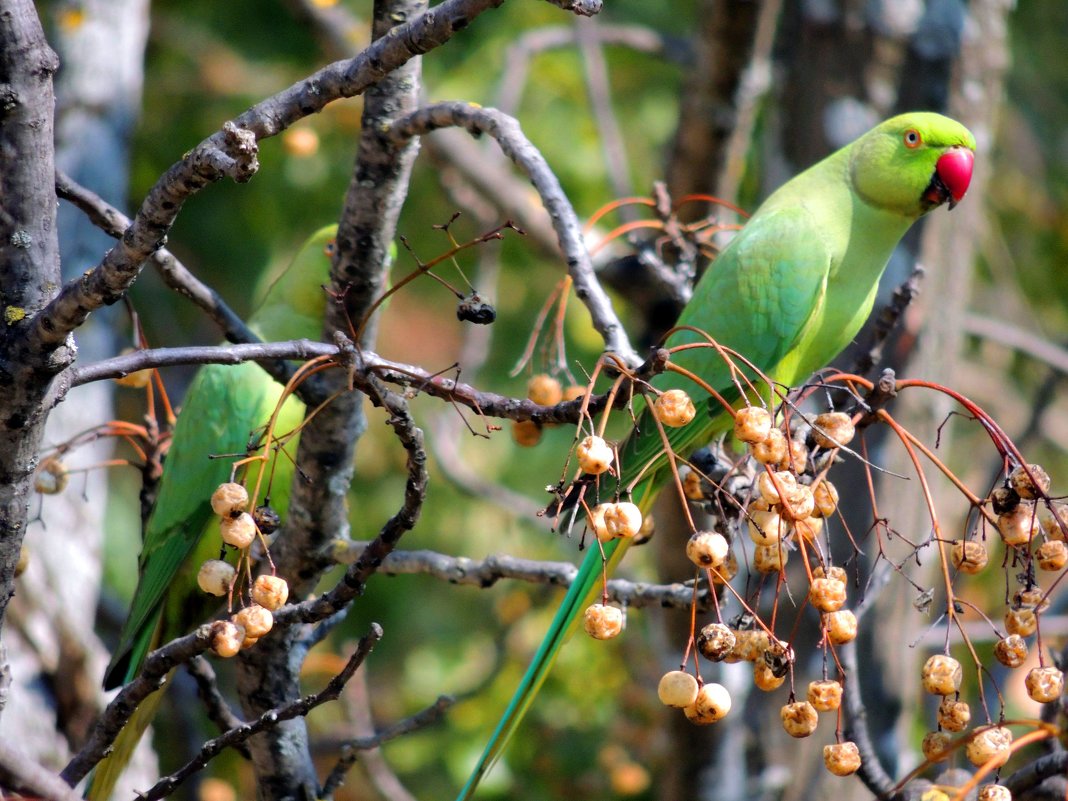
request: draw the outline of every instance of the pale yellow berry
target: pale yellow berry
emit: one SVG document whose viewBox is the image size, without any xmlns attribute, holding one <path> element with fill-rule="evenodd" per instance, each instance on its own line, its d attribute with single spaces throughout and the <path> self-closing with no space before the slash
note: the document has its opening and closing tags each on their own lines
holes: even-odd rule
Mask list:
<svg viewBox="0 0 1068 801">
<path fill-rule="evenodd" d="M 840 645 L 851 641 L 857 637 L 857 620 L 855 615 L 851 610 L 842 609 L 837 611 L 824 614 L 823 619 L 827 638 L 833 645 Z"/>
<path fill-rule="evenodd" d="M 793 523 L 793 528 L 796 536 L 804 539 L 806 543 L 814 543 L 821 533 L 824 525 L 824 518 L 816 517 L 810 517 L 803 520 L 798 520 Z"/>
<path fill-rule="evenodd" d="M 666 672 L 661 678 L 658 685 L 658 697 L 663 704 L 673 707 L 684 708 L 691 705 L 696 701 L 699 689 L 697 679 L 690 674 L 680 670 Z"/>
<path fill-rule="evenodd" d="M 282 143 L 284 151 L 289 155 L 295 158 L 309 158 L 318 152 L 320 143 L 319 136 L 315 130 L 308 126 L 291 127 L 282 134 Z"/>
<path fill-rule="evenodd" d="M 720 567 L 724 562 L 729 551 L 729 545 L 726 540 L 721 534 L 711 531 L 700 531 L 692 535 L 686 544 L 686 553 L 688 558 L 699 567 Z"/>
<path fill-rule="evenodd" d="M 932 731 L 925 734 L 921 744 L 921 750 L 925 759 L 933 763 L 941 762 L 950 756 L 949 746 L 952 738 L 948 733 L 940 731 Z"/>
<path fill-rule="evenodd" d="M 632 540 L 633 544 L 638 545 L 646 543 L 654 536 L 656 528 L 654 515 L 650 514 L 643 515 L 641 525 Z"/>
<path fill-rule="evenodd" d="M 837 711 L 841 704 L 843 689 L 842 684 L 835 680 L 825 679 L 811 681 L 808 686 L 807 695 L 808 702 L 819 712 L 826 712 Z"/>
<path fill-rule="evenodd" d="M 711 661 L 722 661 L 734 649 L 736 642 L 736 635 L 730 628 L 721 623 L 712 623 L 703 627 L 696 638 L 696 645 L 700 653 Z"/>
<path fill-rule="evenodd" d="M 231 621 L 217 621 L 212 624 L 212 640 L 211 649 L 220 657 L 227 658 L 235 656 L 240 650 L 246 635 L 243 627 Z"/>
<path fill-rule="evenodd" d="M 1010 485 L 1022 499 L 1035 499 L 1047 493 L 1050 486 L 1050 478 L 1048 474 L 1040 465 L 1032 464 L 1025 467 L 1017 467 L 1010 473 L 1009 480 Z"/>
<path fill-rule="evenodd" d="M 228 563 L 222 560 L 212 559 L 204 562 L 199 569 L 197 576 L 198 585 L 202 591 L 215 596 L 222 596 L 228 594 L 236 576 L 236 569 Z"/>
<path fill-rule="evenodd" d="M 963 675 L 963 670 L 959 661 L 952 657 L 942 654 L 937 654 L 928 658 L 923 667 L 921 676 L 924 689 L 930 694 L 944 696 L 951 695 L 959 691 Z"/>
<path fill-rule="evenodd" d="M 255 523 L 251 515 L 245 511 L 233 517 L 224 517 L 220 519 L 220 533 L 224 542 L 239 549 L 247 548 L 254 541 L 256 533 Z"/>
<path fill-rule="evenodd" d="M 1025 679 L 1026 692 L 1032 700 L 1041 703 L 1048 703 L 1058 700 L 1064 692 L 1064 673 L 1056 667 L 1049 666 L 1045 667 L 1036 667 L 1029 671 Z"/>
<path fill-rule="evenodd" d="M 772 428 L 763 441 L 748 444 L 750 451 L 754 459 L 761 464 L 775 466 L 782 464 L 786 459 L 789 453 L 788 439 L 781 429 Z"/>
<path fill-rule="evenodd" d="M 147 387 L 151 380 L 152 376 L 152 369 L 147 369 L 138 370 L 115 377 L 114 381 L 117 385 L 129 388 L 140 389 Z"/>
<path fill-rule="evenodd" d="M 69 483 L 69 471 L 64 462 L 57 457 L 53 456 L 43 459 L 34 475 L 34 488 L 37 493 L 50 495 L 62 493 Z"/>
<path fill-rule="evenodd" d="M 813 578 L 809 592 L 809 601 L 819 612 L 834 612 L 839 610 L 844 606 L 846 599 L 846 587 L 845 583 L 836 579 L 826 578 Z"/>
<path fill-rule="evenodd" d="M 800 474 L 804 472 L 807 466 L 808 460 L 808 449 L 805 443 L 802 439 L 790 439 L 788 445 L 788 453 L 784 461 L 779 467 L 790 470 L 796 474 Z"/>
<path fill-rule="evenodd" d="M 1054 540 L 1064 541 L 1068 532 L 1068 501 L 1059 500 L 1040 504 L 1038 510 L 1040 525 L 1047 537 Z"/>
<path fill-rule="evenodd" d="M 775 690 L 783 684 L 785 680 L 785 674 L 781 675 L 777 675 L 773 668 L 762 658 L 756 660 L 753 664 L 753 673 L 754 685 L 759 689 L 763 691 L 768 692 Z"/>
<path fill-rule="evenodd" d="M 988 764 L 995 766 L 1001 766 L 1009 759 L 1013 739 L 1011 731 L 1004 727 L 993 727 L 977 732 L 967 744 L 965 752 L 967 758 L 973 765 L 980 766 Z"/>
<path fill-rule="evenodd" d="M 790 554 L 782 542 L 769 545 L 756 545 L 754 549 L 753 564 L 757 571 L 766 574 L 781 572 L 787 563 Z"/>
<path fill-rule="evenodd" d="M 608 508 L 615 505 L 610 503 L 602 503 L 590 509 L 587 518 L 588 527 L 599 541 L 606 542 L 614 538 L 609 532 L 605 520 L 605 514 Z"/>
<path fill-rule="evenodd" d="M 801 701 L 786 704 L 782 706 L 780 712 L 781 720 L 784 730 L 791 736 L 795 738 L 809 737 L 816 729 L 818 722 L 817 710 L 807 701 Z"/>
<path fill-rule="evenodd" d="M 692 421 L 696 415 L 696 409 L 690 397 L 685 391 L 678 389 L 670 389 L 657 396 L 653 406 L 654 413 L 659 421 L 665 426 L 674 428 L 683 427 Z"/>
<path fill-rule="evenodd" d="M 997 524 L 999 532 L 1004 543 L 1009 546 L 1027 545 L 1037 534 L 1040 528 L 1034 502 L 1028 501 L 1021 501 L 1014 509 L 999 516 Z"/>
<path fill-rule="evenodd" d="M 813 425 L 813 431 L 816 444 L 823 448 L 828 449 L 849 445 L 855 434 L 855 429 L 850 416 L 841 412 L 831 412 L 818 415 L 815 419 Z"/>
<path fill-rule="evenodd" d="M 1011 634 L 1026 637 L 1031 636 L 1037 629 L 1037 617 L 1033 609 L 1011 609 L 1006 612 L 1004 619 L 1006 630 Z"/>
<path fill-rule="evenodd" d="M 782 503 L 782 507 L 787 517 L 795 521 L 809 518 L 813 513 L 815 507 L 814 494 L 809 486 L 798 484 L 795 489 L 786 493 Z"/>
<path fill-rule="evenodd" d="M 770 504 L 777 504 L 782 502 L 782 495 L 787 497 L 798 488 L 796 478 L 790 471 L 777 471 L 773 473 L 766 471 L 760 474 L 758 480 L 758 489 L 762 497 Z"/>
<path fill-rule="evenodd" d="M 940 702 L 937 713 L 937 718 L 939 726 L 946 731 L 956 733 L 964 730 L 970 721 L 970 707 L 965 701 L 955 700 L 946 695 Z"/>
<path fill-rule="evenodd" d="M 249 502 L 249 494 L 243 485 L 231 482 L 227 482 L 218 486 L 211 497 L 211 506 L 214 513 L 221 517 L 232 517 L 246 510 Z"/>
<path fill-rule="evenodd" d="M 252 604 L 236 612 L 231 618 L 234 623 L 245 628 L 246 637 L 260 638 L 269 632 L 273 626 L 273 614 L 267 609 L 257 604 Z"/>
<path fill-rule="evenodd" d="M 737 558 L 732 550 L 728 552 L 727 556 L 723 564 L 715 568 L 711 568 L 712 579 L 714 584 L 721 585 L 729 582 L 738 574 L 739 566 Z"/>
<path fill-rule="evenodd" d="M 1049 608 L 1050 604 L 1048 596 L 1039 587 L 1030 587 L 1026 589 L 1019 589 L 1014 592 L 1012 600 L 1012 608 L 1017 609 L 1033 609 L 1036 613 L 1040 613 Z"/>
<path fill-rule="evenodd" d="M 997 660 L 1006 667 L 1013 668 L 1019 667 L 1026 661 L 1028 654 L 1028 647 L 1026 641 L 1019 634 L 1011 634 L 995 643 L 994 654 Z"/>
<path fill-rule="evenodd" d="M 512 437 L 514 442 L 521 447 L 532 447 L 538 444 L 542 435 L 542 429 L 537 423 L 532 420 L 524 420 L 520 421 L 513 421 L 511 428 Z"/>
<path fill-rule="evenodd" d="M 604 514 L 604 522 L 609 534 L 614 538 L 630 538 L 638 534 L 642 527 L 643 519 L 639 508 L 631 502 L 620 502 L 608 505 Z"/>
<path fill-rule="evenodd" d="M 844 568 L 840 566 L 832 565 L 827 566 L 819 565 L 813 569 L 813 578 L 831 578 L 839 580 L 844 584 L 848 583 L 848 576 Z"/>
<path fill-rule="evenodd" d="M 1068 562 L 1068 546 L 1063 540 L 1048 540 L 1040 545 L 1036 552 L 1036 557 L 1039 569 L 1046 571 L 1061 571 Z"/>
<path fill-rule="evenodd" d="M 700 687 L 694 702 L 688 706 L 684 707 L 684 712 L 687 718 L 692 722 L 699 725 L 707 725 L 723 719 L 730 712 L 732 701 L 729 692 L 723 685 L 715 683 L 707 683 Z"/>
<path fill-rule="evenodd" d="M 839 501 L 839 494 L 837 489 L 834 484 L 827 480 L 823 479 L 814 484 L 812 488 L 815 504 L 813 515 L 817 517 L 824 518 L 831 517 L 836 511 Z"/>
<path fill-rule="evenodd" d="M 824 764 L 828 771 L 837 776 L 847 776 L 856 772 L 861 767 L 861 759 L 858 747 L 854 742 L 848 741 L 845 742 L 825 745 L 823 749 Z"/>
<path fill-rule="evenodd" d="M 750 512 L 747 522 L 747 530 L 752 541 L 758 545 L 776 545 L 789 533 L 789 524 L 775 511 L 762 511 L 758 510 Z"/>
<path fill-rule="evenodd" d="M 978 790 L 977 801 L 1012 801 L 1013 797 L 1011 792 L 1006 786 L 995 784 L 985 784 Z"/>
<path fill-rule="evenodd" d="M 584 472 L 593 475 L 599 475 L 609 470 L 614 458 L 614 453 L 602 437 L 591 435 L 580 441 L 576 449 L 576 454 L 579 466 Z"/>
<path fill-rule="evenodd" d="M 241 645 L 241 650 L 246 650 L 254 646 L 261 638 L 255 637 L 250 637 L 246 636 Z"/>
<path fill-rule="evenodd" d="M 623 623 L 623 613 L 621 609 L 610 605 L 598 603 L 588 606 L 584 613 L 583 620 L 584 631 L 594 639 L 605 640 L 614 638 L 622 631 Z"/>
<path fill-rule="evenodd" d="M 532 377 L 529 381 L 527 387 L 527 396 L 532 402 L 544 406 L 551 406 L 560 402 L 563 398 L 563 389 L 560 381 L 553 377 L 546 374 L 540 374 Z"/>
<path fill-rule="evenodd" d="M 683 489 L 684 493 L 689 500 L 700 501 L 705 500 L 706 495 L 701 474 L 694 470 L 688 468 L 683 475 Z"/>
<path fill-rule="evenodd" d="M 984 543 L 977 541 L 956 540 L 952 545 L 950 554 L 952 563 L 957 570 L 963 573 L 973 575 L 978 573 L 984 569 L 988 562 L 988 553 Z"/>
<path fill-rule="evenodd" d="M 734 422 L 734 434 L 737 439 L 746 443 L 753 443 L 762 442 L 767 436 L 772 426 L 772 419 L 770 413 L 762 407 L 745 407 L 737 411 Z"/>
<path fill-rule="evenodd" d="M 563 392 L 563 401 L 572 401 L 586 396 L 587 392 L 587 387 L 582 385 L 577 385 L 573 384 L 566 387 Z"/>
<path fill-rule="evenodd" d="M 265 574 L 257 577 L 251 591 L 251 596 L 254 601 L 263 607 L 273 612 L 285 604 L 288 599 L 289 589 L 287 582 L 280 577 Z"/>
</svg>

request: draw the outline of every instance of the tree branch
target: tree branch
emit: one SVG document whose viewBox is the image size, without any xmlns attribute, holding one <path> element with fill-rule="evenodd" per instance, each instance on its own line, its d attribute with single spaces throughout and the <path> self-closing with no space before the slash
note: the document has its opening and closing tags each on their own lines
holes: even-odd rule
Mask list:
<svg viewBox="0 0 1068 801">
<path fill-rule="evenodd" d="M 462 127 L 475 136 L 487 134 L 496 140 L 505 154 L 526 174 L 538 192 L 550 217 L 574 284 L 577 297 L 587 306 L 594 326 L 604 339 L 606 349 L 633 366 L 641 362 L 630 343 L 625 329 L 619 320 L 606 293 L 597 280 L 582 234 L 582 230 L 574 210 L 558 181 L 541 154 L 525 136 L 516 120 L 496 110 L 459 102 L 445 102 L 426 107 L 398 120 L 388 134 L 397 141 L 405 141 L 443 127 Z"/>
<path fill-rule="evenodd" d="M 24 793 L 46 801 L 82 801 L 82 797 L 52 771 L 34 762 L 28 755 L 9 743 L 0 740 L 0 787 L 5 791 L 14 791 Z"/>
</svg>

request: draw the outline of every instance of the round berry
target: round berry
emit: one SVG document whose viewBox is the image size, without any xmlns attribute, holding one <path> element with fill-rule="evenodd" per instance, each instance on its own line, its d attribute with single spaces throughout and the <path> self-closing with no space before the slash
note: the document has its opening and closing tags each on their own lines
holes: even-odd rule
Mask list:
<svg viewBox="0 0 1068 801">
<path fill-rule="evenodd" d="M 762 407 L 745 407 L 737 411 L 734 420 L 734 434 L 737 439 L 746 443 L 758 443 L 766 439 L 772 427 L 772 419 L 770 413 Z"/>
<path fill-rule="evenodd" d="M 1036 667 L 1029 671 L 1025 679 L 1026 690 L 1029 697 L 1033 700 L 1040 703 L 1048 703 L 1058 700 L 1064 692 L 1064 673 L 1056 667 Z"/>
<path fill-rule="evenodd" d="M 609 470 L 614 458 L 614 453 L 602 437 L 592 435 L 584 438 L 577 446 L 576 454 L 580 469 L 591 475 L 599 475 Z"/>
<path fill-rule="evenodd" d="M 273 614 L 267 609 L 257 604 L 251 604 L 233 615 L 231 619 L 236 625 L 244 627 L 246 637 L 259 638 L 267 634 L 273 626 Z"/>
<path fill-rule="evenodd" d="M 684 712 L 687 718 L 692 722 L 699 725 L 707 725 L 723 719 L 730 712 L 732 701 L 729 692 L 723 685 L 715 683 L 707 683 L 700 687 L 695 700 L 692 704 L 684 707 Z"/>
<path fill-rule="evenodd" d="M 202 591 L 215 596 L 223 596 L 228 594 L 236 576 L 236 569 L 228 563 L 222 560 L 212 559 L 204 562 L 199 569 L 197 577 L 198 585 Z"/>
<path fill-rule="evenodd" d="M 278 512 L 272 506 L 265 504 L 261 504 L 254 509 L 252 515 L 258 529 L 263 536 L 271 536 L 280 528 L 282 521 Z"/>
<path fill-rule="evenodd" d="M 686 553 L 688 558 L 699 567 L 719 567 L 724 563 L 729 549 L 729 545 L 724 537 L 719 533 L 710 531 L 700 531 L 692 535 L 686 544 Z"/>
<path fill-rule="evenodd" d="M 813 485 L 812 488 L 815 504 L 814 510 L 812 514 L 817 517 L 824 518 L 831 517 L 836 511 L 839 501 L 839 494 L 837 489 L 834 484 L 827 480 L 823 479 Z"/>
<path fill-rule="evenodd" d="M 600 542 L 606 542 L 614 538 L 609 532 L 605 520 L 605 515 L 608 508 L 615 505 L 608 503 L 603 503 L 593 507 L 589 512 L 587 519 L 587 523 L 589 528 Z"/>
<path fill-rule="evenodd" d="M 670 389 L 659 395 L 654 402 L 653 407 L 654 414 L 664 426 L 675 428 L 682 427 L 690 423 L 696 415 L 696 410 L 693 402 L 690 397 L 685 391 L 678 389 Z"/>
<path fill-rule="evenodd" d="M 761 495 L 769 504 L 777 504 L 782 502 L 782 496 L 789 496 L 797 489 L 797 483 L 795 475 L 788 471 L 777 471 L 773 473 L 767 471 L 760 473 L 757 484 Z"/>
<path fill-rule="evenodd" d="M 251 597 L 259 605 L 273 612 L 283 606 L 288 599 L 289 590 L 287 582 L 280 577 L 265 574 L 257 577 L 251 591 Z"/>
<path fill-rule="evenodd" d="M 224 542 L 239 549 L 249 548 L 255 538 L 256 532 L 256 527 L 252 516 L 245 512 L 241 512 L 237 516 L 220 518 L 220 533 Z"/>
<path fill-rule="evenodd" d="M 841 704 L 843 689 L 842 684 L 835 680 L 825 679 L 811 681 L 808 686 L 807 695 L 808 702 L 819 712 L 826 712 L 837 711 Z"/>
<path fill-rule="evenodd" d="M 583 626 L 587 634 L 595 639 L 603 640 L 615 638 L 622 630 L 623 624 L 623 614 L 622 609 L 604 604 L 597 603 L 591 605 L 585 610 L 583 618 Z"/>
<path fill-rule="evenodd" d="M 832 565 L 827 566 L 819 565 L 813 569 L 813 578 L 831 578 L 839 580 L 845 585 L 848 581 L 848 577 L 844 568 L 840 566 Z"/>
<path fill-rule="evenodd" d="M 1014 592 L 1012 599 L 1012 608 L 1017 609 L 1033 609 L 1036 613 L 1040 613 L 1049 608 L 1050 602 L 1046 594 L 1038 587 L 1032 586 L 1025 589 L 1019 589 Z"/>
<path fill-rule="evenodd" d="M 950 554 L 952 563 L 956 569 L 962 573 L 973 575 L 982 571 L 988 563 L 988 555 L 986 547 L 982 542 L 974 541 L 957 540 L 952 545 Z"/>
<path fill-rule="evenodd" d="M 1035 499 L 1047 493 L 1050 486 L 1050 478 L 1046 471 L 1039 465 L 1035 464 L 1026 465 L 1026 469 L 1022 466 L 1017 467 L 1010 473 L 1009 480 L 1010 485 L 1022 499 Z"/>
<path fill-rule="evenodd" d="M 789 518 L 795 521 L 808 519 L 813 513 L 815 508 L 814 495 L 810 487 L 806 485 L 798 484 L 794 490 L 787 492 L 782 504 L 783 509 Z"/>
<path fill-rule="evenodd" d="M 942 654 L 937 654 L 928 658 L 922 669 L 922 683 L 925 690 L 930 694 L 944 696 L 955 694 L 959 691 L 963 676 L 963 670 L 959 661 L 952 657 Z"/>
<path fill-rule="evenodd" d="M 946 695 L 940 702 L 937 713 L 938 726 L 947 731 L 956 733 L 964 730 L 970 721 L 970 707 L 965 701 L 955 700 Z"/>
<path fill-rule="evenodd" d="M 840 580 L 828 578 L 813 578 L 809 592 L 809 601 L 819 612 L 834 612 L 839 610 L 844 606 L 846 599 L 846 585 Z"/>
<path fill-rule="evenodd" d="M 747 527 L 750 538 L 756 545 L 777 545 L 789 531 L 789 524 L 775 511 L 764 511 L 759 510 L 750 512 L 747 523 Z"/>
<path fill-rule="evenodd" d="M 524 420 L 520 421 L 513 421 L 511 428 L 512 437 L 514 442 L 521 447 L 532 447 L 538 444 L 542 435 L 542 429 L 537 423 L 532 420 Z"/>
<path fill-rule="evenodd" d="M 240 650 L 245 637 L 245 631 L 243 627 L 231 621 L 217 621 L 212 624 L 212 641 L 211 648 L 219 657 L 228 658 L 235 656 Z"/>
<path fill-rule="evenodd" d="M 794 738 L 801 738 L 810 736 L 816 729 L 818 722 L 818 715 L 816 709 L 807 701 L 801 701 L 782 705 L 780 712 L 782 724 L 786 732 Z"/>
<path fill-rule="evenodd" d="M 995 766 L 1001 766 L 1009 759 L 1013 737 L 1010 730 L 1004 727 L 992 727 L 977 732 L 967 744 L 965 752 L 967 758 L 974 766 L 981 766 L 991 763 Z"/>
<path fill-rule="evenodd" d="M 573 384 L 566 387 L 563 391 L 563 401 L 570 401 L 577 400 L 586 396 L 587 394 L 587 387 L 582 385 Z"/>
<path fill-rule="evenodd" d="M 813 424 L 813 432 L 816 443 L 822 448 L 831 449 L 848 445 L 852 440 L 855 434 L 855 429 L 850 416 L 842 412 L 832 412 L 818 415 Z"/>
<path fill-rule="evenodd" d="M 779 428 L 772 428 L 763 441 L 748 444 L 750 451 L 754 459 L 758 462 L 765 465 L 776 466 L 784 462 L 789 454 L 789 444 L 786 436 Z"/>
<path fill-rule="evenodd" d="M 1037 617 L 1034 609 L 1024 608 L 1022 609 L 1011 609 L 1006 612 L 1004 619 L 1006 629 L 1010 634 L 1025 637 L 1031 636 L 1037 629 Z"/>
<path fill-rule="evenodd" d="M 1049 540 L 1042 543 L 1035 553 L 1039 569 L 1046 571 L 1061 571 L 1068 562 L 1068 546 L 1063 540 Z"/>
<path fill-rule="evenodd" d="M 769 545 L 758 545 L 754 547 L 753 564 L 758 572 L 766 574 L 781 572 L 787 564 L 789 553 L 782 542 Z"/>
<path fill-rule="evenodd" d="M 696 645 L 700 653 L 708 659 L 716 662 L 721 661 L 730 654 L 736 644 L 736 637 L 733 631 L 723 623 L 712 623 L 703 627 L 697 636 Z"/>
<path fill-rule="evenodd" d="M 780 467 L 790 470 L 796 474 L 801 474 L 806 470 L 808 459 L 808 449 L 803 439 L 790 439 L 788 443 L 788 453 Z"/>
<path fill-rule="evenodd" d="M 840 645 L 851 641 L 857 637 L 857 620 L 854 613 L 846 608 L 836 611 L 824 614 L 823 619 L 827 638 L 833 645 Z"/>
<path fill-rule="evenodd" d="M 69 471 L 64 462 L 57 457 L 53 456 L 43 459 L 34 475 L 34 487 L 36 492 L 49 495 L 62 493 L 69 483 Z"/>
<path fill-rule="evenodd" d="M 607 505 L 604 514 L 604 522 L 608 532 L 613 538 L 628 538 L 633 537 L 641 531 L 643 522 L 642 514 L 638 506 L 630 502 L 621 502 Z"/>
<path fill-rule="evenodd" d="M 1068 502 L 1062 500 L 1042 502 L 1038 509 L 1039 522 L 1044 533 L 1049 539 L 1064 541 L 1068 532 Z"/>
<path fill-rule="evenodd" d="M 1006 786 L 995 784 L 988 784 L 981 786 L 976 797 L 977 801 L 1012 801 L 1013 797 L 1011 791 Z"/>
<path fill-rule="evenodd" d="M 665 673 L 661 678 L 658 685 L 658 697 L 664 705 L 680 708 L 691 706 L 697 699 L 699 687 L 695 677 L 684 671 L 675 670 Z"/>
<path fill-rule="evenodd" d="M 802 538 L 807 543 L 814 543 L 820 535 L 824 526 L 824 519 L 817 517 L 810 517 L 803 520 L 794 521 L 793 528 L 796 536 Z"/>
<path fill-rule="evenodd" d="M 527 386 L 527 396 L 532 402 L 544 406 L 552 406 L 560 402 L 563 398 L 563 389 L 560 381 L 548 374 L 537 374 L 530 379 Z"/>
<path fill-rule="evenodd" d="M 1039 526 L 1034 502 L 1022 502 L 1011 511 L 1001 514 L 998 518 L 997 526 L 1003 542 L 1009 546 L 1027 545 L 1039 531 Z"/>
<path fill-rule="evenodd" d="M 231 481 L 218 486 L 211 497 L 211 504 L 213 512 L 217 515 L 224 518 L 233 517 L 245 511 L 249 502 L 249 494 L 243 485 Z"/>
<path fill-rule="evenodd" d="M 785 675 L 777 675 L 775 670 L 763 659 L 757 659 L 753 664 L 753 671 L 754 685 L 759 689 L 766 692 L 772 691 L 780 687 L 785 682 Z"/>
<path fill-rule="evenodd" d="M 921 750 L 925 759 L 930 762 L 935 763 L 940 762 L 948 758 L 950 754 L 949 747 L 952 738 L 948 733 L 940 731 L 932 731 L 925 734 L 921 744 Z"/>
<path fill-rule="evenodd" d="M 823 749 L 823 756 L 824 764 L 828 771 L 837 776 L 847 776 L 856 772 L 862 763 L 858 747 L 854 742 L 847 741 L 845 742 L 825 745 Z"/>
<path fill-rule="evenodd" d="M 1028 654 L 1028 646 L 1023 637 L 1017 634 L 1011 634 L 995 643 L 994 654 L 998 661 L 1005 666 L 1011 668 L 1019 667 L 1026 661 Z"/>
<path fill-rule="evenodd" d="M 683 476 L 683 491 L 687 498 L 694 501 L 702 501 L 706 499 L 706 495 L 703 478 L 700 473 L 695 470 L 687 469 Z"/>
</svg>

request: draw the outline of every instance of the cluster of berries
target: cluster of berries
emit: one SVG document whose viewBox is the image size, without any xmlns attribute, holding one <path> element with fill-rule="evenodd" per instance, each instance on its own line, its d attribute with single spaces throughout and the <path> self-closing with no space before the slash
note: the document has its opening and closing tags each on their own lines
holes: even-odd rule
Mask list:
<svg viewBox="0 0 1068 801">
<path fill-rule="evenodd" d="M 572 384 L 565 388 L 559 380 L 547 374 L 539 374 L 532 377 L 528 383 L 527 390 L 527 398 L 537 404 L 544 406 L 552 406 L 564 401 L 575 400 L 584 396 L 588 389 L 584 386 Z M 540 441 L 542 434 L 542 426 L 531 420 L 512 422 L 512 435 L 515 442 L 522 447 L 532 447 Z"/>
<path fill-rule="evenodd" d="M 250 602 L 227 620 L 214 624 L 212 650 L 221 657 L 232 657 L 241 650 L 252 646 L 273 628 L 273 613 L 287 602 L 289 590 L 287 582 L 280 577 L 265 574 L 257 577 L 249 589 Z M 211 496 L 212 510 L 219 516 L 220 533 L 223 543 L 246 552 L 257 537 L 272 533 L 277 526 L 277 516 L 267 507 L 258 507 L 255 515 L 248 512 L 249 498 L 247 490 L 240 484 L 231 482 L 220 485 Z M 210 559 L 201 564 L 197 577 L 199 587 L 206 593 L 217 596 L 231 596 L 237 580 L 237 569 L 224 559 Z"/>
</svg>

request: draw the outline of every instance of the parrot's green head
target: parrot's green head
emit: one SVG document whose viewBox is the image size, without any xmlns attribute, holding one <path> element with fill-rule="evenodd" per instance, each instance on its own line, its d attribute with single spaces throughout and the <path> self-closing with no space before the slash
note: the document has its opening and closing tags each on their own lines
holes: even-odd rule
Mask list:
<svg viewBox="0 0 1068 801">
<path fill-rule="evenodd" d="M 304 243 L 291 263 L 282 272 L 268 276 L 260 305 L 249 321 L 251 327 L 266 341 L 284 341 L 300 339 L 320 339 L 327 298 L 325 286 L 329 283 L 330 270 L 335 247 L 336 224 L 319 229 Z"/>
<path fill-rule="evenodd" d="M 850 156 L 851 179 L 856 192 L 868 203 L 913 219 L 944 203 L 953 208 L 965 194 L 971 179 L 976 141 L 970 131 L 958 122 L 936 113 L 916 112 L 899 115 L 883 122 L 854 142 Z"/>
</svg>

